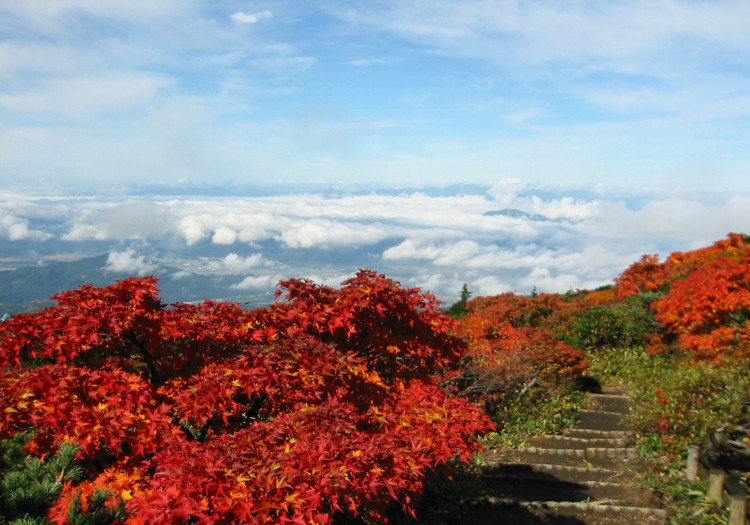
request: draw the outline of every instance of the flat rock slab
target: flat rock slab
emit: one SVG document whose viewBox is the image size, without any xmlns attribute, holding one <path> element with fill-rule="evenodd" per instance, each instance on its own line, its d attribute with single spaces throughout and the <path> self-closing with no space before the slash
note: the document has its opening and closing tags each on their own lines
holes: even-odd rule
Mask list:
<svg viewBox="0 0 750 525">
<path fill-rule="evenodd" d="M 590 439 L 619 439 L 629 443 L 634 439 L 634 432 L 626 430 L 603 430 L 591 429 L 573 428 L 567 430 L 563 436 Z"/>
<path fill-rule="evenodd" d="M 546 502 L 584 502 L 620 506 L 627 506 L 646 507 L 654 504 L 653 499 L 634 485 L 625 485 L 618 483 L 586 480 L 576 481 L 567 481 L 551 476 L 547 478 L 527 478 L 521 475 L 514 477 L 507 476 L 497 477 L 484 477 L 484 486 L 495 498 L 508 499 L 520 502 L 532 502 L 537 501 L 541 498 Z"/>
</svg>

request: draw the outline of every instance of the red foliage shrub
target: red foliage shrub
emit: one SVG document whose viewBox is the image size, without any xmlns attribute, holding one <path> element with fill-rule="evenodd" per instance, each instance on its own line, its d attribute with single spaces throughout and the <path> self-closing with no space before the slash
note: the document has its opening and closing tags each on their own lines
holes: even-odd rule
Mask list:
<svg viewBox="0 0 750 525">
<path fill-rule="evenodd" d="M 232 304 L 163 305 L 153 278 L 129 279 L 105 288 L 85 287 L 56 296 L 58 304 L 39 313 L 18 315 L 0 326 L 0 439 L 28 429 L 37 432 L 26 448 L 42 456 L 67 439 L 78 443 L 88 479 L 77 486 L 67 485 L 49 517 L 58 524 L 64 522 L 67 508 L 76 498 L 84 508 L 96 488 L 106 488 L 129 508 L 131 523 L 330 523 L 337 514 L 357 515 L 382 524 L 394 504 L 407 513 L 414 511 L 424 480 L 438 465 L 457 458 L 466 462 L 478 447 L 474 437 L 492 428 L 488 418 L 464 398 L 449 396 L 436 384 L 459 366 L 467 347 L 453 333 L 457 325 L 440 312 L 434 297 L 364 270 L 337 290 L 302 280 L 284 281 L 285 299 L 267 308 L 247 312 Z"/>
</svg>

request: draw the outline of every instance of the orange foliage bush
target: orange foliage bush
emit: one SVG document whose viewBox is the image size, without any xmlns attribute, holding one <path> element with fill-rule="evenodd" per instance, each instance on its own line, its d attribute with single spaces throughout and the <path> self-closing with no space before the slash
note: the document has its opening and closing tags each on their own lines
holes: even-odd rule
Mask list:
<svg viewBox="0 0 750 525">
<path fill-rule="evenodd" d="M 559 321 L 564 311 L 571 306 L 551 294 L 528 298 L 511 294 L 503 294 L 498 296 L 474 299 L 468 303 L 468 314 L 461 319 L 460 333 L 469 343 L 470 350 L 466 357 L 461 384 L 461 391 L 484 399 L 490 407 L 501 395 L 517 392 L 527 383 L 535 378 L 556 383 L 574 378 L 585 371 L 589 364 L 583 352 L 556 339 L 547 326 Z"/>
<path fill-rule="evenodd" d="M 727 356 L 737 357 L 750 356 L 750 347 L 747 343 L 750 336 L 750 252 L 738 257 L 722 256 L 710 261 L 699 267 L 683 279 L 674 282 L 668 294 L 651 305 L 656 312 L 656 319 L 662 323 L 668 335 L 676 339 L 677 345 L 694 352 L 701 357 L 717 359 Z"/>
<path fill-rule="evenodd" d="M 745 236 L 735 233 L 730 233 L 727 238 L 716 242 L 710 246 L 686 252 L 674 252 L 661 264 L 657 255 L 643 255 L 641 259 L 623 272 L 615 281 L 617 285 L 617 296 L 621 298 L 632 296 L 647 290 L 656 291 L 676 280 L 686 276 L 704 265 L 721 257 L 727 257 L 738 258 L 750 251 L 750 242 Z"/>
</svg>

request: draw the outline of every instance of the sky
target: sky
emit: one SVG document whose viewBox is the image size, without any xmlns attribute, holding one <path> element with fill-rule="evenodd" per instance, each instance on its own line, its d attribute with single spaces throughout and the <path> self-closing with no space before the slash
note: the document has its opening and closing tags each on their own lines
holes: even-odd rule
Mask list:
<svg viewBox="0 0 750 525">
<path fill-rule="evenodd" d="M 733 231 L 750 233 L 750 4 L 744 0 L 572 0 L 561 2 L 522 0 L 239 1 L 179 0 L 0 0 L 0 267 L 108 252 L 108 269 L 143 274 L 171 265 L 180 269 L 166 279 L 182 279 L 193 273 L 238 274 L 235 290 L 261 289 L 287 277 L 310 277 L 333 285 L 365 265 L 450 298 L 465 282 L 477 294 L 587 289 L 608 283 L 644 253 L 668 254 L 705 246 Z"/>
<path fill-rule="evenodd" d="M 347 1 L 69 0 L 0 0 L 0 183 L 5 187 L 29 186 L 47 190 L 105 192 L 132 184 L 244 186 L 249 184 L 318 182 L 342 184 L 439 185 L 461 182 L 492 183 L 512 177 L 528 183 L 750 191 L 750 3 L 743 0 L 513 1 L 419 0 Z"/>
</svg>

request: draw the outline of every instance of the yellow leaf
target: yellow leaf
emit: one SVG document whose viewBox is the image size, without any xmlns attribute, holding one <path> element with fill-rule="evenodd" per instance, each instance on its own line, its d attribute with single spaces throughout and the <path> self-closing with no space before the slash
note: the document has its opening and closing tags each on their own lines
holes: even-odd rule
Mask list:
<svg viewBox="0 0 750 525">
<path fill-rule="evenodd" d="M 294 493 L 290 494 L 288 494 L 285 498 L 285 503 L 295 504 L 298 502 L 299 496 L 298 494 Z"/>
</svg>

